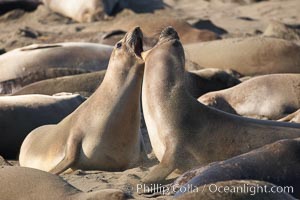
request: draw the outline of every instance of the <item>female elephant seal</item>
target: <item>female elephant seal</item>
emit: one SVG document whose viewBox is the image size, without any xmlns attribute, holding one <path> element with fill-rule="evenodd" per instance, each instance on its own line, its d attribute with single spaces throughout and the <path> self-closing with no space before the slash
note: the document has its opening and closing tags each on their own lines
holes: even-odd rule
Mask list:
<svg viewBox="0 0 300 200">
<path fill-rule="evenodd" d="M 54 44 L 38 44 L 28 46 L 10 51 L 0 56 L 0 82 L 11 81 L 32 75 L 38 76 L 35 81 L 43 79 L 38 77 L 43 76 L 50 70 L 54 68 L 57 69 L 70 69 L 77 70 L 96 71 L 106 69 L 108 64 L 113 47 L 112 46 L 89 43 L 58 43 Z M 66 75 L 65 73 L 59 76 Z M 52 78 L 56 76 L 51 75 Z"/>
<path fill-rule="evenodd" d="M 188 174 L 193 174 L 189 181 L 185 180 L 186 184 L 175 194 L 180 195 L 189 187 L 196 187 L 221 181 L 236 180 L 248 180 L 246 179 L 265 181 L 281 186 L 292 186 L 294 190 L 289 192 L 294 196 L 299 197 L 300 193 L 300 162 L 299 158 L 300 148 L 300 139 L 296 139 L 294 140 L 290 139 L 288 140 L 281 140 L 254 150 L 248 153 L 234 157 L 224 161 L 212 163 L 212 164 L 193 170 Z"/>
<path fill-rule="evenodd" d="M 63 0 L 65 1 L 57 0 L 43 0 L 43 3 L 49 8 L 54 11 L 63 15 L 71 18 L 79 22 L 91 22 L 99 20 L 103 18 L 105 14 L 112 14 L 115 8 L 121 0 Z"/>
<path fill-rule="evenodd" d="M 28 134 L 37 127 L 47 124 L 56 124 L 76 109 L 79 105 L 85 101 L 85 98 L 79 95 L 61 94 L 58 96 L 36 95 L 4 96 L 0 97 L 0 155 L 1 155 L 8 159 L 16 159 L 23 141 Z"/>
<path fill-rule="evenodd" d="M 1 199 L 10 200 L 58 200 L 62 199 L 71 200 L 121 200 L 125 199 L 125 194 L 121 190 L 113 189 L 109 189 L 85 193 L 74 187 L 68 183 L 58 176 L 45 172 L 35 169 L 19 167 L 5 167 L 0 169 L 0 193 Z"/>
<path fill-rule="evenodd" d="M 105 26 L 107 31 L 109 32 L 104 39 L 108 40 L 111 36 L 115 36 L 114 32 L 122 34 L 122 31 L 128 31 L 131 27 L 135 26 L 139 26 L 142 28 L 143 32 L 147 39 L 146 42 L 144 39 L 144 44 L 149 47 L 153 47 L 157 41 L 158 34 L 157 33 L 167 26 L 173 26 L 177 30 L 179 35 L 181 39 L 184 44 L 214 40 L 219 39 L 219 36 L 213 32 L 208 30 L 204 30 L 197 29 L 182 19 L 176 18 L 170 15 L 164 15 L 156 13 L 154 14 L 130 14 L 126 16 L 121 16 L 114 19 L 113 23 L 109 23 Z M 94 29 L 100 29 L 96 26 L 90 28 Z"/>
<path fill-rule="evenodd" d="M 147 183 L 159 182 L 176 169 L 186 170 L 201 164 L 206 164 L 215 161 L 227 159 L 284 138 L 293 138 L 300 137 L 300 125 L 286 123 L 270 122 L 245 118 L 225 113 L 205 106 L 189 95 L 185 88 L 184 79 L 184 52 L 178 36 L 176 32 L 173 28 L 169 27 L 162 31 L 158 44 L 148 52 L 142 54 L 145 61 L 145 68 L 142 92 L 142 98 L 144 115 L 151 143 L 155 154 L 160 163 L 142 180 Z"/>
<path fill-rule="evenodd" d="M 139 135 L 140 121 L 140 96 L 144 67 L 144 63 L 141 57 L 142 47 L 142 33 L 139 27 L 137 27 L 127 33 L 123 39 L 117 43 L 112 53 L 106 74 L 102 83 L 96 91 L 90 98 L 71 114 L 56 125 L 51 125 L 43 126 L 31 132 L 26 138 L 22 145 L 20 155 L 20 165 L 39 169 L 56 174 L 63 172 L 69 168 L 74 169 L 93 170 L 97 169 L 111 171 L 123 170 L 136 165 L 141 156 L 141 136 Z"/>
<path fill-rule="evenodd" d="M 230 69 L 234 70 L 246 76 L 280 73 L 300 73 L 300 46 L 293 42 L 282 39 L 267 37 L 259 37 L 237 38 L 227 39 L 215 41 L 190 44 L 184 46 L 185 52 L 187 58 L 203 67 Z"/>
<path fill-rule="evenodd" d="M 211 92 L 201 96 L 198 100 L 203 104 L 234 114 L 255 118 L 277 120 L 297 110 L 300 106 L 300 74 L 273 74 L 271 75 L 266 75 L 253 78 L 231 88 L 219 91 Z"/>
<path fill-rule="evenodd" d="M 13 95 L 26 94 L 45 94 L 49 95 L 57 93 L 62 92 L 78 93 L 84 96 L 90 96 L 97 88 L 102 81 L 104 77 L 106 70 L 102 70 L 102 71 L 69 76 L 60 77 L 41 81 L 26 86 L 13 94 Z M 197 98 L 205 93 L 230 87 L 231 87 L 241 82 L 233 75 L 233 74 L 227 71 L 218 69 L 205 69 L 201 70 L 187 72 L 185 73 L 185 77 L 187 88 L 191 95 Z"/>
<path fill-rule="evenodd" d="M 78 75 L 67 76 L 50 79 L 45 80 L 33 83 L 22 88 L 13 94 L 14 95 L 27 94 L 45 94 L 49 95 L 62 92 L 79 93 L 80 95 L 87 96 L 91 96 L 99 86 L 103 80 L 106 72 L 106 70 L 102 70 L 96 72 L 86 73 Z"/>
</svg>

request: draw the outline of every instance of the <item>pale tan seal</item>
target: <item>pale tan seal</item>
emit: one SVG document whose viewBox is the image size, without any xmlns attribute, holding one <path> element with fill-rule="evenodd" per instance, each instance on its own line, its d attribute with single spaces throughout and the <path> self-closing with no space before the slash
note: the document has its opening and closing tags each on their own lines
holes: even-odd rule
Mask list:
<svg viewBox="0 0 300 200">
<path fill-rule="evenodd" d="M 71 114 L 56 125 L 43 126 L 31 132 L 26 138 L 22 145 L 19 160 L 21 166 L 31 167 L 58 174 L 70 168 L 72 169 L 117 171 L 126 169 L 135 166 L 141 157 L 141 135 L 139 134 L 140 124 L 140 96 L 144 67 L 144 62 L 140 56 L 142 49 L 142 33 L 140 28 L 136 27 L 125 35 L 124 39 L 117 43 L 113 51 L 105 77 L 102 83 L 96 91 L 90 98 Z"/>
<path fill-rule="evenodd" d="M 212 92 L 205 94 L 197 99 L 203 104 L 231 113 L 253 118 L 277 120 L 295 111 L 300 108 L 300 74 L 272 74 L 252 78 L 238 85 L 228 89 Z"/>
<path fill-rule="evenodd" d="M 147 53 L 143 54 L 145 61 L 145 68 L 142 92 L 143 112 L 153 150 L 160 163 L 142 180 L 147 183 L 160 182 L 177 168 L 184 171 L 190 168 L 215 161 L 227 159 L 284 138 L 295 138 L 300 136 L 300 125 L 285 123 L 272 122 L 245 118 L 225 113 L 203 105 L 189 95 L 185 88 L 184 79 L 184 51 L 177 34 L 173 28 L 167 27 L 161 34 L 160 39 L 157 45 Z"/>
<path fill-rule="evenodd" d="M 113 49 L 112 46 L 90 43 L 75 43 L 67 43 L 45 44 L 36 44 L 13 50 L 1 55 L 0 58 L 0 82 L 14 79 L 23 77 L 30 74 L 38 71 L 42 71 L 51 68 L 61 68 L 82 69 L 92 71 L 101 70 L 106 69 L 108 64 L 109 58 Z"/>
<path fill-rule="evenodd" d="M 10 200 L 58 200 L 62 199 L 75 200 L 122 200 L 126 199 L 126 195 L 121 190 L 115 189 L 109 189 L 90 192 L 83 192 L 71 185 L 60 177 L 52 174 L 35 169 L 26 168 L 22 167 L 5 167 L 0 169 L 0 193 L 1 199 Z"/>
<path fill-rule="evenodd" d="M 34 129 L 45 124 L 53 124 L 57 123 L 76 109 L 79 105 L 85 101 L 85 98 L 76 94 L 63 94 L 59 96 L 35 95 L 5 96 L 0 97 L 0 123 L 1 121 L 0 130 L 0 155 L 4 156 L 7 159 L 16 159 L 18 155 L 21 145 L 26 136 Z"/>
<path fill-rule="evenodd" d="M 256 75 L 280 73 L 300 73 L 300 46 L 293 42 L 282 39 L 257 36 L 258 37 L 237 38 L 233 38 L 214 41 L 190 44 L 184 46 L 186 57 L 188 59 L 195 62 L 201 66 L 204 67 L 228 69 L 232 69 L 244 75 Z"/>
<path fill-rule="evenodd" d="M 295 198 L 286 192 L 270 192 L 275 190 L 280 187 L 273 184 L 267 182 L 254 180 L 232 180 L 228 181 L 222 181 L 210 184 L 205 186 L 201 186 L 197 188 L 195 188 L 193 192 L 186 193 L 174 199 L 183 200 L 196 200 L 194 199 L 201 200 L 284 200 L 296 200 Z M 216 187 L 220 191 L 216 191 Z"/>
<path fill-rule="evenodd" d="M 73 19 L 74 20 L 80 22 L 88 22 L 99 21 L 97 20 L 103 19 L 105 14 L 112 14 L 113 11 L 120 1 L 121 0 L 63 0 L 65 1 L 57 0 L 43 0 L 43 2 L 47 7 L 56 12 Z"/>
</svg>

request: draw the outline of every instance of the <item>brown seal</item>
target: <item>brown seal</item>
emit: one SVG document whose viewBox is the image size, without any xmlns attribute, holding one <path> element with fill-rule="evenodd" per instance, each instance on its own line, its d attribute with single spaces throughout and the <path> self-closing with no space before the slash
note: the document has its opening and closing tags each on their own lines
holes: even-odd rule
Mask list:
<svg viewBox="0 0 300 200">
<path fill-rule="evenodd" d="M 60 177 L 52 174 L 35 169 L 26 168 L 20 167 L 5 167 L 0 169 L 0 193 L 1 199 L 10 200 L 31 200 L 35 199 L 44 200 L 56 200 L 60 199 L 77 200 L 122 200 L 126 199 L 126 195 L 121 190 L 113 189 L 109 189 L 90 192 L 83 192 L 71 185 Z"/>
<path fill-rule="evenodd" d="M 88 73 L 77 75 L 67 76 L 50 79 L 37 82 L 26 86 L 11 95 L 37 94 L 42 94 L 51 95 L 57 93 L 63 92 L 78 93 L 83 96 L 89 97 L 94 93 L 99 86 L 103 80 L 106 72 L 106 70 L 100 70 L 102 71 Z"/>
<path fill-rule="evenodd" d="M 234 87 L 227 89 L 208 93 L 197 99 L 204 104 L 221 110 L 227 112 L 253 118 L 277 120 L 297 110 L 300 106 L 300 88 L 297 86 L 300 85 L 300 74 L 272 74 L 252 78 Z"/>
<path fill-rule="evenodd" d="M 154 13 L 156 14 L 129 14 L 125 16 L 120 16 L 108 23 L 105 27 L 108 33 L 105 37 L 103 41 L 104 42 L 110 38 L 109 36 L 115 36 L 117 32 L 122 35 L 122 31 L 127 32 L 132 26 L 140 26 L 145 36 L 145 41 L 146 47 L 153 47 L 157 41 L 159 34 L 157 33 L 167 26 L 173 26 L 177 30 L 180 37 L 183 43 L 185 44 L 203 41 L 207 41 L 219 39 L 218 35 L 211 31 L 202 29 L 202 30 L 194 28 L 194 27 L 185 21 L 174 17 L 169 15 Z M 91 27 L 95 29 L 99 27 Z"/>
<path fill-rule="evenodd" d="M 102 71 L 82 74 L 62 77 L 40 81 L 29 85 L 22 88 L 12 95 L 29 94 L 44 94 L 51 95 L 56 93 L 63 92 L 78 93 L 84 96 L 90 96 L 97 88 L 103 80 L 106 70 Z M 227 71 L 218 69 L 205 69 L 201 70 L 186 72 L 185 77 L 186 82 L 187 86 L 187 90 L 196 98 L 208 92 L 228 88 L 240 83 L 237 77 L 228 70 Z"/>
<path fill-rule="evenodd" d="M 116 44 L 111 56 L 105 77 L 102 83 L 93 95 L 77 109 L 59 123 L 55 125 L 48 125 L 37 128 L 28 135 L 24 141 L 21 148 L 19 161 L 21 166 L 36 168 L 56 174 L 61 173 L 68 169 L 98 170 L 116 171 L 123 170 L 135 166 L 141 157 L 141 135 L 139 134 L 140 124 L 140 97 L 141 87 L 144 69 L 144 63 L 141 57 L 142 47 L 142 33 L 139 27 L 137 27 L 128 32 L 122 40 Z"/>
<path fill-rule="evenodd" d="M 0 119 L 1 123 L 0 128 L 0 155 L 4 156 L 7 159 L 16 159 L 20 148 L 23 141 L 30 131 L 40 126 L 47 124 L 52 124 L 57 123 L 76 109 L 86 99 L 79 95 L 68 95 L 62 94 L 58 96 L 34 95 L 6 96 L 0 97 Z"/>
<path fill-rule="evenodd" d="M 183 180 L 186 182 L 176 194 L 178 196 L 186 192 L 188 187 L 197 187 L 221 181 L 238 180 L 257 180 L 269 182 L 279 186 L 289 186 L 293 188 L 290 194 L 296 197 L 300 197 L 300 185 L 299 181 L 300 177 L 300 161 L 298 158 L 300 150 L 300 139 L 291 140 L 281 140 L 254 150 L 248 153 L 234 157 L 224 161 L 212 163 L 213 164 L 196 169 L 184 174 L 194 174 L 188 178 L 191 180 Z"/>
<path fill-rule="evenodd" d="M 257 36 L 258 37 L 237 38 L 233 38 L 214 41 L 189 44 L 184 46 L 186 58 L 197 63 L 198 64 L 203 67 L 230 69 L 234 70 L 244 75 L 258 75 L 280 73 L 300 73 L 300 46 L 295 43 L 283 39 Z"/>
<path fill-rule="evenodd" d="M 143 54 L 145 61 L 145 68 L 142 92 L 143 111 L 151 143 L 155 154 L 160 163 L 142 180 L 147 183 L 159 182 L 166 178 L 170 173 L 177 169 L 184 171 L 201 164 L 207 164 L 214 161 L 224 160 L 250 151 L 266 144 L 271 143 L 284 138 L 295 138 L 300 136 L 300 125 L 286 123 L 272 122 L 245 118 L 233 115 L 205 106 L 189 95 L 185 88 L 184 73 L 184 65 L 185 61 L 183 48 L 176 32 L 173 28 L 169 27 L 162 31 L 159 42 L 154 48 Z"/>
</svg>

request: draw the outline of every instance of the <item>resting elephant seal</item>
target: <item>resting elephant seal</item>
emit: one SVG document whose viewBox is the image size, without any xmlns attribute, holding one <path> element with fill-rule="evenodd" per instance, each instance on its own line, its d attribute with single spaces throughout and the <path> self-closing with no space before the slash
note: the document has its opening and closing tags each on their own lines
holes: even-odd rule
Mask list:
<svg viewBox="0 0 300 200">
<path fill-rule="evenodd" d="M 57 0 L 43 0 L 43 3 L 49 8 L 54 11 L 63 15 L 71 18 L 76 21 L 81 22 L 90 22 L 97 21 L 103 18 L 105 14 L 112 14 L 118 5 L 118 3 L 122 0 L 63 0 L 65 1 Z"/>
<path fill-rule="evenodd" d="M 230 181 L 224 181 L 213 183 L 209 185 L 197 187 L 194 192 L 186 193 L 174 199 L 183 200 L 196 200 L 194 199 L 201 200 L 284 200 L 297 200 L 286 192 L 270 192 L 275 191 L 277 186 L 267 182 L 252 180 L 232 180 Z M 219 190 L 220 192 L 216 191 Z"/>
<path fill-rule="evenodd" d="M 130 15 L 118 17 L 111 22 L 107 24 L 106 29 L 109 32 L 105 38 L 107 40 L 109 39 L 108 35 L 116 35 L 110 33 L 120 33 L 128 31 L 131 27 L 136 26 L 140 26 L 145 36 L 147 47 L 153 47 L 157 41 L 158 33 L 160 31 L 167 26 L 172 26 L 178 30 L 178 33 L 181 38 L 182 42 L 185 44 L 203 41 L 207 41 L 219 39 L 218 35 L 211 31 L 207 30 L 200 30 L 193 27 L 185 21 L 181 19 L 177 19 L 171 16 L 159 14 L 128 14 Z M 91 28 L 95 29 L 98 27 L 93 27 Z"/>
<path fill-rule="evenodd" d="M 252 78 L 238 85 L 231 88 L 205 94 L 198 99 L 202 103 L 208 106 L 234 114 L 255 118 L 277 120 L 295 111 L 300 108 L 300 89 L 298 85 L 300 85 L 300 74 L 274 74 L 270 75 L 266 75 Z"/>
<path fill-rule="evenodd" d="M 184 45 L 185 52 L 187 59 L 195 62 L 203 67 L 230 69 L 234 70 L 244 75 L 258 75 L 280 73 L 300 73 L 300 46 L 293 42 L 281 39 L 268 37 L 259 37 L 237 38 L 233 38 L 214 41 Z"/>
<path fill-rule="evenodd" d="M 236 180 L 248 180 L 246 179 L 265 181 L 281 186 L 293 186 L 293 192 L 289 193 L 298 198 L 300 195 L 300 160 L 298 159 L 300 150 L 300 139 L 296 139 L 294 140 L 281 140 L 254 150 L 248 153 L 234 157 L 224 161 L 216 162 L 198 169 L 192 170 L 191 174 L 193 173 L 194 177 L 190 175 L 190 180 L 182 187 L 186 189 L 189 187 L 196 187 L 221 181 Z M 185 192 L 183 188 L 176 193 L 177 196 Z"/>
<path fill-rule="evenodd" d="M 142 54 L 145 61 L 145 68 L 142 92 L 143 111 L 151 143 L 155 154 L 160 162 L 143 180 L 146 184 L 161 181 L 177 168 L 183 171 L 201 164 L 206 164 L 215 161 L 224 160 L 240 154 L 245 153 L 269 143 L 285 138 L 295 138 L 300 136 L 300 125 L 285 123 L 272 122 L 245 118 L 225 113 L 209 107 L 205 106 L 189 95 L 185 88 L 184 79 L 184 51 L 176 32 L 173 28 L 169 27 L 162 31 L 158 44 L 152 49 Z"/>
<path fill-rule="evenodd" d="M 14 159 L 16 158 L 22 143 L 25 138 L 29 132 L 38 127 L 47 124 L 53 124 L 57 123 L 77 108 L 86 99 L 78 95 L 65 95 L 63 94 L 59 96 L 33 95 L 9 96 L 4 96 L 0 97 L 0 155 L 4 156 L 7 159 Z"/>
<path fill-rule="evenodd" d="M 61 77 L 40 81 L 26 86 L 13 94 L 13 95 L 28 94 L 44 94 L 51 95 L 56 93 L 63 92 L 78 93 L 84 96 L 90 96 L 97 88 L 101 83 L 104 77 L 106 70 L 103 71 L 88 73 L 77 75 Z M 196 98 L 208 92 L 222 89 L 234 86 L 241 82 L 229 71 L 217 69 L 206 69 L 188 72 L 186 72 L 185 77 L 188 91 Z"/>
<path fill-rule="evenodd" d="M 185 74 L 185 84 L 188 91 L 194 98 L 197 98 L 202 95 L 206 93 L 211 91 L 215 91 L 223 89 L 232 87 L 240 83 L 240 81 L 237 77 L 237 76 L 234 71 L 229 70 L 225 70 L 212 68 L 208 68 L 206 69 L 191 71 L 186 71 Z"/>
<path fill-rule="evenodd" d="M 109 189 L 90 192 L 83 192 L 68 183 L 58 176 L 45 172 L 35 169 L 20 167 L 5 167 L 0 169 L 0 193 L 1 199 L 10 200 L 56 200 L 60 199 L 77 200 L 122 200 L 126 198 L 124 193 L 120 190 L 114 189 Z"/>
<path fill-rule="evenodd" d="M 106 69 L 113 47 L 106 45 L 87 43 L 59 43 L 55 44 L 42 44 L 32 45 L 10 51 L 0 56 L 0 82 L 12 80 L 28 76 L 35 73 L 42 75 L 47 72 L 50 68 L 63 69 L 67 68 L 72 69 L 93 71 Z"/>
<path fill-rule="evenodd" d="M 91 96 L 99 86 L 103 80 L 106 72 L 106 70 L 100 70 L 102 71 L 88 73 L 77 75 L 67 76 L 50 79 L 45 80 L 34 83 L 31 84 L 22 88 L 13 94 L 13 95 L 36 94 L 42 94 L 51 95 L 57 93 L 63 92 L 78 93 L 83 96 Z"/>
<path fill-rule="evenodd" d="M 144 67 L 144 62 L 140 56 L 143 49 L 142 44 L 142 32 L 138 26 L 125 35 L 124 39 L 117 43 L 112 53 L 106 74 L 102 83 L 96 91 L 90 98 L 71 114 L 56 125 L 48 125 L 40 127 L 31 132 L 26 138 L 21 147 L 19 161 L 21 166 L 36 168 L 56 174 L 61 173 L 68 169 L 72 169 L 118 171 L 135 166 L 141 157 L 141 135 L 139 134 L 140 124 L 140 96 Z"/>
</svg>

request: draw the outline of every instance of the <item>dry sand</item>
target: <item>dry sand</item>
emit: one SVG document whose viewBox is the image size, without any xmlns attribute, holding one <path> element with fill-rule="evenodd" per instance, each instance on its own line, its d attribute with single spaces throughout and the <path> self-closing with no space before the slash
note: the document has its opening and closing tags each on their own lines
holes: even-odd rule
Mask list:
<svg viewBox="0 0 300 200">
<path fill-rule="evenodd" d="M 249 4 L 246 2 L 254 2 L 256 1 L 244 0 L 164 0 L 167 5 L 164 10 L 156 10 L 155 13 L 166 14 L 184 19 L 199 28 L 208 27 L 209 24 L 207 20 L 211 20 L 212 23 L 228 32 L 227 34 L 223 34 L 222 37 L 248 36 L 259 34 L 263 32 L 272 19 L 274 20 L 297 26 L 300 25 L 300 0 L 272 0 Z M 99 42 L 105 31 L 115 19 L 113 18 L 99 22 L 81 24 L 73 21 L 60 15 L 53 13 L 42 5 L 33 12 L 25 12 L 21 10 L 15 10 L 0 16 L 0 52 L 4 50 L 8 51 L 16 48 L 35 43 L 45 43 L 64 42 L 71 41 Z M 154 166 L 157 162 L 153 154 L 149 154 L 150 160 L 143 166 L 121 172 L 87 171 L 89 172 L 78 171 L 70 175 L 63 175 L 61 176 L 76 187 L 84 191 L 89 191 L 107 188 L 119 188 L 132 193 L 134 198 L 139 199 L 146 198 L 137 194 L 134 188 L 140 181 L 150 168 Z M 125 10 L 116 16 L 116 18 L 125 17 L 129 15 L 136 15 L 131 11 Z M 148 151 L 151 152 L 151 148 L 148 137 L 147 142 Z M 0 157 L 0 165 L 8 165 Z M 19 164 L 15 161 L 10 161 L 14 166 Z M 147 136 L 147 131 L 143 129 L 144 135 Z M 166 199 L 166 197 L 158 197 L 161 199 Z M 170 175 L 175 177 L 176 175 Z"/>
</svg>

